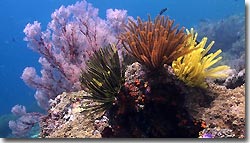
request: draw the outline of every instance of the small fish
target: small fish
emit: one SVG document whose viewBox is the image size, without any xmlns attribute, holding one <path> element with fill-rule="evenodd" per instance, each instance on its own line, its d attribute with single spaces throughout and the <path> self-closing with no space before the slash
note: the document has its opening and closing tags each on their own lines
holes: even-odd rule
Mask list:
<svg viewBox="0 0 250 143">
<path fill-rule="evenodd" d="M 162 15 L 166 10 L 167 12 L 167 8 L 163 8 L 159 13 L 159 15 Z"/>
<path fill-rule="evenodd" d="M 12 41 L 12 42 L 16 42 L 16 40 L 13 36 Z"/>
<path fill-rule="evenodd" d="M 199 20 L 200 22 L 205 23 L 209 22 L 209 19 L 205 18 L 203 18 Z"/>
</svg>

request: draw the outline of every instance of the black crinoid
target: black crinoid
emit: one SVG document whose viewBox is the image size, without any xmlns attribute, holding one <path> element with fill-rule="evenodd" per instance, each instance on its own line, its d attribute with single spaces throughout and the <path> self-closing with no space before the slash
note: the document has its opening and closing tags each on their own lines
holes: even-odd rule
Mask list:
<svg viewBox="0 0 250 143">
<path fill-rule="evenodd" d="M 90 96 L 83 96 L 83 98 L 88 99 L 90 99 L 96 102 L 98 103 L 96 104 L 91 104 L 88 106 L 86 106 L 83 108 L 94 113 L 99 112 L 105 111 L 111 107 L 115 103 L 117 95 L 118 95 L 122 86 L 123 81 L 122 80 L 123 75 L 122 68 L 120 64 L 118 53 L 116 46 L 109 44 L 108 46 L 101 48 L 92 55 L 89 60 L 86 64 L 87 68 L 86 69 L 82 74 L 80 80 L 83 87 L 87 89 L 90 94 Z"/>
<path fill-rule="evenodd" d="M 125 74 L 126 60 L 121 65 L 117 49 L 114 45 L 109 45 L 102 48 L 94 53 L 86 64 L 87 68 L 82 74 L 80 80 L 82 85 L 86 90 L 89 94 L 83 96 L 83 99 L 89 99 L 87 100 L 93 103 L 83 105 L 83 112 L 88 111 L 89 115 L 104 114 L 109 118 L 109 123 L 113 128 L 106 127 L 102 132 L 102 137 L 134 137 L 134 131 L 138 129 L 137 124 L 142 117 L 141 112 L 139 113 L 137 109 L 137 103 L 134 97 L 130 96 L 131 91 L 125 86 Z M 130 122 L 136 119 L 136 122 Z"/>
</svg>

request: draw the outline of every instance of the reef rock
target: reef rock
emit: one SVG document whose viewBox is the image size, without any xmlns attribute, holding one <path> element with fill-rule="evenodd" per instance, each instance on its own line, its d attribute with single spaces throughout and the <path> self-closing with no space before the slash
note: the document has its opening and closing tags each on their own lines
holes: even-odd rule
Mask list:
<svg viewBox="0 0 250 143">
<path fill-rule="evenodd" d="M 83 91 L 59 94 L 55 99 L 50 101 L 51 107 L 48 112 L 49 114 L 45 116 L 40 124 L 42 128 L 40 136 L 47 138 L 95 138 L 118 137 L 185 137 L 194 138 L 198 137 L 223 138 L 227 137 L 240 138 L 245 138 L 245 84 L 233 89 L 229 89 L 222 85 L 216 84 L 210 81 L 207 88 L 188 87 L 185 83 L 177 79 L 174 75 L 171 67 L 167 66 L 158 74 L 150 73 L 140 63 L 134 63 L 128 67 L 125 76 L 124 91 L 123 95 L 126 100 L 119 100 L 124 102 L 118 105 L 114 105 L 107 113 L 98 113 L 89 116 L 88 112 L 84 112 L 84 107 L 88 104 L 98 104 L 93 101 L 81 98 L 83 95 L 88 96 L 87 92 Z"/>
<path fill-rule="evenodd" d="M 244 138 L 246 129 L 245 126 L 245 83 L 241 86 L 234 89 L 228 89 L 224 86 L 220 86 L 213 83 L 210 83 L 208 88 L 206 92 L 200 92 L 200 95 L 195 91 L 188 92 L 190 96 L 188 104 L 189 111 L 193 116 L 195 118 L 204 120 L 206 124 L 206 128 L 201 132 L 202 135 L 210 133 L 213 138 L 222 138 L 229 137 L 240 138 Z M 225 136 L 225 130 L 228 133 Z"/>
<path fill-rule="evenodd" d="M 55 99 L 50 101 L 51 108 L 48 111 L 48 115 L 43 117 L 42 121 L 41 121 L 40 125 L 42 129 L 41 130 L 40 137 L 45 138 L 100 138 L 101 136 L 100 132 L 95 132 L 95 119 L 102 115 L 96 114 L 94 114 L 90 116 L 88 116 L 88 112 L 82 112 L 84 108 L 81 108 L 87 104 L 93 104 L 94 102 L 90 103 L 85 100 L 84 101 L 81 97 L 84 95 L 89 95 L 84 91 L 78 91 L 80 92 L 65 93 L 65 92 L 60 95 L 58 95 Z"/>
</svg>

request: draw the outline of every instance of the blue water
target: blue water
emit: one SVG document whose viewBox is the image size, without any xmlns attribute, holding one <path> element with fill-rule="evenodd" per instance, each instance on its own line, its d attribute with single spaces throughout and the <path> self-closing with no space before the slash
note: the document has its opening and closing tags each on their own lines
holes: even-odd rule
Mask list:
<svg viewBox="0 0 250 143">
<path fill-rule="evenodd" d="M 26 86 L 20 77 L 25 67 L 29 66 L 34 67 L 40 72 L 40 66 L 38 62 L 39 55 L 28 48 L 25 41 L 23 41 L 24 35 L 23 30 L 27 23 L 32 23 L 36 20 L 41 22 L 43 28 L 46 28 L 47 24 L 51 19 L 50 16 L 53 11 L 63 5 L 73 4 L 78 0 L 0 0 L 0 15 L 1 21 L 0 32 L 1 30 L 0 39 L 0 106 L 0 115 L 9 114 L 13 106 L 17 104 L 25 105 L 28 111 L 38 111 L 39 109 L 33 96 L 36 91 Z M 217 20 L 235 14 L 244 13 L 245 4 L 243 0 L 158 0 L 156 1 L 150 0 L 88 0 L 88 2 L 93 4 L 94 7 L 99 8 L 99 16 L 104 19 L 106 14 L 106 9 L 110 8 L 125 9 L 128 11 L 128 15 L 135 17 L 139 16 L 143 19 L 147 19 L 147 14 L 149 14 L 153 17 L 157 15 L 160 10 L 167 7 L 168 9 L 164 14 L 169 16 L 182 26 L 189 28 L 195 26 L 200 21 L 205 19 Z"/>
</svg>

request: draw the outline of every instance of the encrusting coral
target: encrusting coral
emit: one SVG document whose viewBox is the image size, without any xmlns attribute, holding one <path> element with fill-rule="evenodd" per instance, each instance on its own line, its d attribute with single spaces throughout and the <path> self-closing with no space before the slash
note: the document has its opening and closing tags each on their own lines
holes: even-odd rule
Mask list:
<svg viewBox="0 0 250 143">
<path fill-rule="evenodd" d="M 182 56 L 192 51 L 194 49 L 187 48 L 185 47 L 189 47 L 187 40 L 189 36 L 184 33 L 184 28 L 178 30 L 178 25 L 174 27 L 173 26 L 174 21 L 169 19 L 168 17 L 161 16 L 157 16 L 152 23 L 150 16 L 148 16 L 148 21 L 144 22 L 138 17 L 137 20 L 137 24 L 132 20 L 130 18 L 128 23 L 125 27 L 125 32 L 121 34 L 119 38 L 121 39 L 123 44 L 127 51 L 137 59 L 140 63 L 145 64 L 148 68 L 152 69 L 156 69 L 165 64 L 170 64 L 174 60 L 181 56 Z"/>
<path fill-rule="evenodd" d="M 207 47 L 208 48 L 204 48 L 206 44 L 207 40 L 207 37 L 204 37 L 199 44 L 196 41 L 197 35 L 199 34 L 195 33 L 194 35 L 194 31 L 191 27 L 191 31 L 187 30 L 187 34 L 191 34 L 193 36 L 189 37 L 188 42 L 190 46 L 189 48 L 192 49 L 196 48 L 197 49 L 189 53 L 181 57 L 180 57 L 172 63 L 172 67 L 177 77 L 185 82 L 189 85 L 191 86 L 195 86 L 206 87 L 205 79 L 208 78 L 218 78 L 225 77 L 228 75 L 222 71 L 225 70 L 229 69 L 229 67 L 225 65 L 219 66 L 213 68 L 209 68 L 211 67 L 220 60 L 223 58 L 221 57 L 215 58 L 222 52 L 220 49 L 218 50 L 214 53 L 207 54 L 209 50 L 210 50 L 214 43 L 214 41 L 211 42 Z"/>
</svg>

